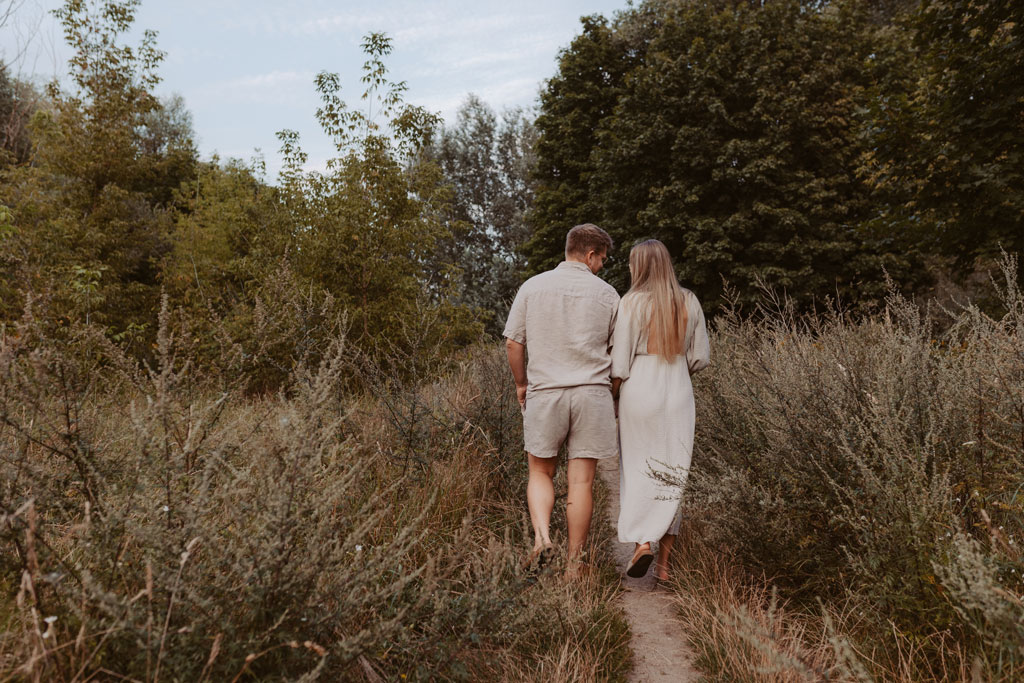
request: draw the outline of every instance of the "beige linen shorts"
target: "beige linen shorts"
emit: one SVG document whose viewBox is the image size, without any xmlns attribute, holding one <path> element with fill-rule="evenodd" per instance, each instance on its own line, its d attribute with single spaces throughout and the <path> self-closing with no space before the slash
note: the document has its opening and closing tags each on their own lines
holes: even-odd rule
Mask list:
<svg viewBox="0 0 1024 683">
<path fill-rule="evenodd" d="M 609 386 L 586 385 L 575 387 L 544 390 L 528 393 L 523 417 L 525 450 L 536 457 L 543 458 L 556 457 L 563 442 L 567 445 L 568 458 L 592 458 L 599 459 L 618 456 L 618 439 L 612 395 Z"/>
</svg>

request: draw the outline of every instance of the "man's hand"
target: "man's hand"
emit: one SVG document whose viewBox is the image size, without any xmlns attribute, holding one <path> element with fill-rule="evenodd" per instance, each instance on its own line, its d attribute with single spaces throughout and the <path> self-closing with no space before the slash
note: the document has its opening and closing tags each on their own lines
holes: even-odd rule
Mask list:
<svg viewBox="0 0 1024 683">
<path fill-rule="evenodd" d="M 614 409 L 616 419 L 618 418 L 619 410 L 619 393 L 621 386 L 623 380 L 618 378 L 612 378 L 610 389 L 613 397 Z"/>
<path fill-rule="evenodd" d="M 525 410 L 527 387 L 526 385 L 516 385 L 516 393 L 517 399 L 520 405 L 522 410 Z"/>
</svg>

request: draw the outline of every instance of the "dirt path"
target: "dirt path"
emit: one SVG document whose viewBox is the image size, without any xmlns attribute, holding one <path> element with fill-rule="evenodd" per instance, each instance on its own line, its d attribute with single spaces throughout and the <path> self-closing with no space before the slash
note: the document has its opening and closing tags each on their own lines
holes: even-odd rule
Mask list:
<svg viewBox="0 0 1024 683">
<path fill-rule="evenodd" d="M 634 653 L 634 667 L 628 680 L 637 683 L 652 683 L 664 681 L 683 683 L 701 680 L 700 674 L 693 665 L 693 655 L 686 641 L 682 626 L 675 614 L 669 593 L 655 588 L 653 564 L 647 576 L 641 579 L 634 579 L 623 576 L 624 592 L 621 599 L 632 633 L 631 645 Z M 608 512 L 614 530 L 617 520 L 619 508 L 618 463 L 616 458 L 599 461 L 600 475 L 609 489 Z M 633 554 L 633 544 L 620 544 L 614 539 L 616 565 L 622 573 Z"/>
</svg>

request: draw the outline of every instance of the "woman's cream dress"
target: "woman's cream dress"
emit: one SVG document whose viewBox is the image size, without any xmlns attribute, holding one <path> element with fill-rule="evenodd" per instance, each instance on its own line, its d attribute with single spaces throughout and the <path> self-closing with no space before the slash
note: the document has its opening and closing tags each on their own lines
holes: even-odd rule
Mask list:
<svg viewBox="0 0 1024 683">
<path fill-rule="evenodd" d="M 687 312 L 687 332 L 683 352 L 670 363 L 658 356 L 647 354 L 649 302 L 647 294 L 629 293 L 620 300 L 613 337 L 611 377 L 623 379 L 619 394 L 620 506 L 618 533 L 620 542 L 644 543 L 657 541 L 666 533 L 677 534 L 680 525 L 679 502 L 681 492 L 678 488 L 661 484 L 650 475 L 652 471 L 669 471 L 675 479 L 685 481 L 690 466 L 694 435 L 695 409 L 690 375 L 710 364 L 709 345 L 703 312 L 695 295 L 684 289 Z"/>
</svg>

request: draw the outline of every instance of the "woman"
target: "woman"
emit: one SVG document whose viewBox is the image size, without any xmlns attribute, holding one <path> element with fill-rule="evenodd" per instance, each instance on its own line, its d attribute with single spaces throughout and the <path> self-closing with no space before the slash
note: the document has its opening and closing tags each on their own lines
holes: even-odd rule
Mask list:
<svg viewBox="0 0 1024 683">
<path fill-rule="evenodd" d="M 619 541 L 637 544 L 627 570 L 628 577 L 644 577 L 653 559 L 652 542 L 659 541 L 655 577 L 660 580 L 667 580 L 669 552 L 680 525 L 678 489 L 658 483 L 651 471 L 665 471 L 684 482 L 690 466 L 694 434 L 695 409 L 690 375 L 709 365 L 709 346 L 703 312 L 695 295 L 678 284 L 667 249 L 659 240 L 649 240 L 635 246 L 630 253 L 631 288 L 620 301 L 613 335 L 612 362 L 613 393 L 618 397 L 620 453 L 620 513 L 618 523 Z"/>
</svg>

